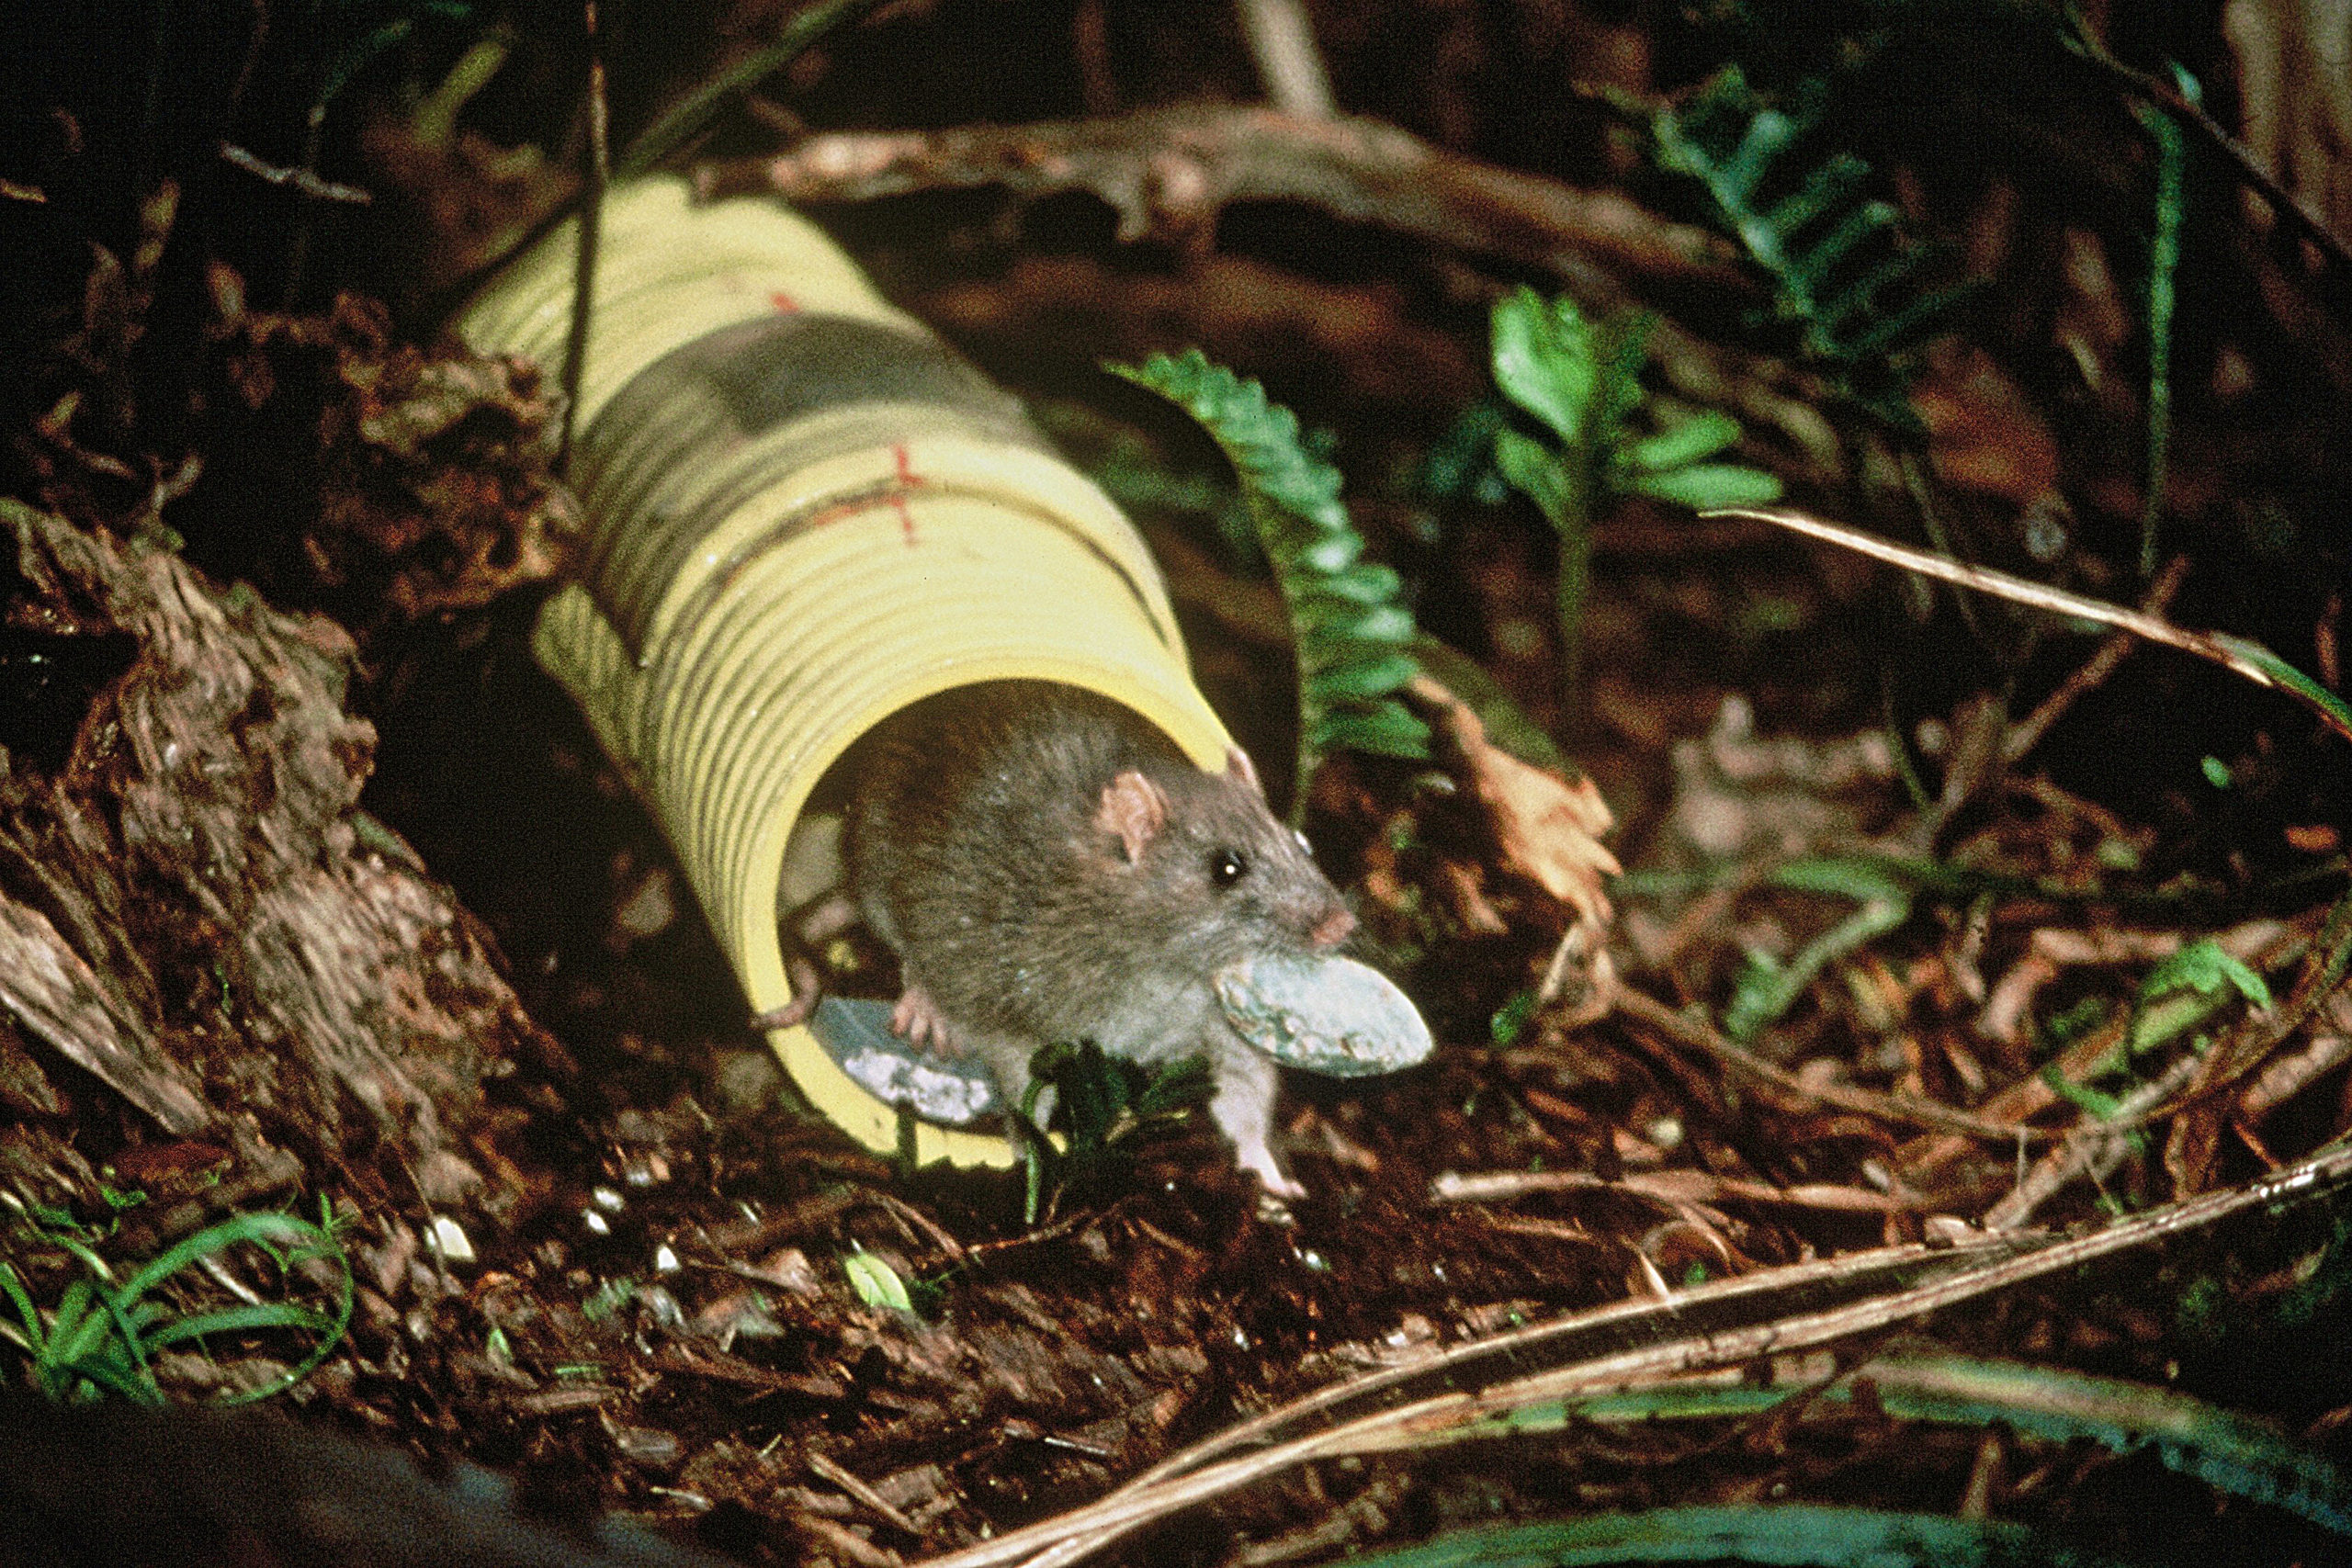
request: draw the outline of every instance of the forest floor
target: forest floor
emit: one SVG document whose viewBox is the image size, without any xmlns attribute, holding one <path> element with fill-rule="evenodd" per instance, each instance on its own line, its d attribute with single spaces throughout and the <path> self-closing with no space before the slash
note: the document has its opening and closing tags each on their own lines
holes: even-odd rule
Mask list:
<svg viewBox="0 0 2352 1568">
<path fill-rule="evenodd" d="M 1169 7 L 1085 3 L 1016 23 L 978 4 L 894 6 L 826 41 L 689 165 L 709 190 L 781 189 L 825 224 L 895 301 L 1017 393 L 1072 458 L 1131 512 L 1155 545 L 1198 676 L 1241 742 L 1262 761 L 1294 754 L 1295 683 L 1283 603 L 1235 526 L 1235 478 L 1193 434 L 1096 368 L 1203 345 L 1325 432 L 1372 552 L 1398 572 L 1419 626 L 1465 661 L 1433 672 L 1544 774 L 1495 760 L 1427 692 L 1411 699 L 1442 733 L 1425 762 L 1340 756 L 1317 776 L 1306 817 L 1319 855 L 1439 1043 L 1408 1072 L 1285 1081 L 1278 1143 L 1306 1192 L 1285 1208 L 1196 1114 L 1050 1172 L 1032 1217 L 1021 1169 L 904 1168 L 811 1111 L 752 1026 L 749 1007 L 659 827 L 530 649 L 581 520 L 553 476 L 556 369 L 476 359 L 435 335 L 453 290 L 487 256 L 484 236 L 551 213 L 577 186 L 562 162 L 527 163 L 577 98 L 579 62 L 536 16 L 508 42 L 512 74 L 456 141 L 429 136 L 404 87 L 447 81 L 462 40 L 404 48 L 352 100 L 326 171 L 368 187 L 413 230 L 396 275 L 379 258 L 400 218 L 312 215 L 307 279 L 286 261 L 283 186 L 92 172 L 107 147 L 103 94 L 56 111 L 90 147 L 26 130 L 15 251 L 49 308 L 8 330 L 10 491 L 18 566 L 0 617 L 0 1179 L 23 1292 L 8 1342 L 29 1369 L 74 1280 L 103 1258 L 117 1272 L 239 1213 L 325 1214 L 348 1270 L 348 1328 L 284 1395 L 307 1416 L 517 1472 L 540 1503 L 627 1514 L 740 1559 L 978 1562 L 1012 1531 L 1100 1499 L 1187 1446 L 1334 1389 L 1193 1472 L 1347 1420 L 1642 1348 L 1673 1363 L 1492 1396 L 1522 1428 L 1409 1432 L 1302 1456 L 1153 1512 L 1108 1551 L 1131 1562 L 1327 1561 L 1453 1529 L 1666 1508 L 1814 1503 L 1992 1520 L 2092 1544 L 2121 1560 L 2325 1561 L 2347 1460 L 2343 1172 L 2323 1164 L 2321 1202 L 2220 1224 L 2231 1195 L 2330 1150 L 2352 1121 L 2345 738 L 2277 692 L 2211 662 L 1871 565 L 1767 525 L 1630 496 L 1591 517 L 1578 645 L 1563 654 L 1560 534 L 1493 473 L 1489 309 L 1530 282 L 1596 318 L 1637 303 L 1658 314 L 1637 421 L 1732 414 L 1793 506 L 2191 626 L 2260 641 L 2336 686 L 2352 279 L 2342 251 L 2248 218 L 2212 160 L 2193 158 L 2163 519 L 2141 560 L 2148 493 L 2149 344 L 2143 278 L 2161 175 L 2142 116 L 2169 111 L 2023 22 L 1988 44 L 1982 81 L 1937 90 L 1932 148 L 1895 108 L 1955 42 L 1930 27 L 1872 39 L 1801 158 L 1857 147 L 1904 220 L 1973 291 L 1903 356 L 1842 360 L 1796 342 L 1785 283 L 1736 246 L 1700 194 L 1658 168 L 1656 116 L 1734 62 L 1793 103 L 1840 36 L 1766 65 L 1752 36 L 1506 6 L 1366 6 L 1322 20 L 1343 97 L 1368 119 L 1318 123 L 1214 106 L 1254 90 L 1238 39 L 1192 37 Z M 2266 1421 L 2314 1466 L 2308 1506 L 2165 1471 L 2151 1441 L 2158 1403 L 2101 1426 L 2069 1376 Z M 184 1322 L 237 1299 L 334 1305 L 344 1265 L 311 1258 L 282 1276 L 246 1243 L 152 1287 Z M 153 1339 L 153 1385 L 175 1399 L 281 1381 L 314 1333 Z M 2134 1214 L 2152 1224 L 2099 1268 L 1925 1289 Z M 1552 1410 L 1594 1389 L 1807 1392 L 1736 1412 Z M 2031 1365 L 2040 1391 L 1923 1415 L 1911 1378 Z M 1559 804 L 1589 779 L 1624 875 L 1597 881 L 1589 818 Z M 659 51 L 618 74 L 615 112 L 650 118 Z M 294 91 L 256 43 L 247 118 Z M 1600 1308 L 1623 1317 L 1463 1354 Z M 1541 117 L 1509 108 L 1539 73 L 1560 83 Z"/>
</svg>

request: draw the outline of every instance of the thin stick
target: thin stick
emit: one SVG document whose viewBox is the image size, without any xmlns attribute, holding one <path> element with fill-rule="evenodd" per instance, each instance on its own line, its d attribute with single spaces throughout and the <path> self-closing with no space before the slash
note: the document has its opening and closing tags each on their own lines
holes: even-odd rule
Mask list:
<svg viewBox="0 0 2352 1568">
<path fill-rule="evenodd" d="M 2258 644 L 2228 635 L 2188 630 L 2147 614 L 2072 593 L 2006 573 L 1917 551 L 1871 535 L 1792 512 L 1772 509 L 1728 508 L 1701 513 L 1702 518 L 1732 517 L 1766 522 L 1867 555 L 1920 574 L 1985 592 L 2054 614 L 2111 626 L 2220 665 L 2258 685 L 2282 692 L 2313 713 L 2329 728 L 2352 742 L 2352 710 Z"/>
<path fill-rule="evenodd" d="M 1239 19 L 1270 103 L 1283 113 L 1305 118 L 1328 118 L 1336 112 L 1335 98 L 1313 34 L 1311 23 L 1300 0 L 1236 0 Z"/>
<path fill-rule="evenodd" d="M 2261 195 L 2271 209 L 2341 265 L 2352 266 L 2352 248 L 2278 180 L 2251 152 L 2199 106 L 2188 100 L 2176 87 L 2116 58 L 2096 40 L 2078 31 L 2071 40 L 2081 57 L 2112 77 L 2177 122 L 2192 130 L 2233 165 L 2241 179 Z"/>
<path fill-rule="evenodd" d="M 1884 1330 L 2001 1290 L 2074 1272 L 2092 1262 L 2206 1227 L 2246 1211 L 2324 1198 L 2352 1179 L 2352 1147 L 2336 1146 L 2270 1179 L 2183 1201 L 2088 1233 L 2013 1251 L 1993 1250 L 1990 1258 L 1909 1288 L 1744 1325 L 1701 1326 L 1670 1339 L 1606 1353 L 1470 1391 L 1450 1390 L 1350 1420 L 1296 1440 L 1114 1493 L 1094 1505 L 922 1562 L 922 1568 L 1060 1568 L 1139 1527 L 1308 1461 L 1441 1442 L 1528 1404 L 1645 1385 L 1665 1378 L 1787 1354 Z M 1699 1299 L 1693 1292 L 1676 1292 L 1668 1310 Z"/>
<path fill-rule="evenodd" d="M 579 222 L 571 315 L 561 378 L 564 404 L 555 472 L 567 478 L 576 431 L 578 404 L 593 315 L 593 300 L 600 240 L 602 209 L 611 175 L 605 70 L 595 0 L 583 0 L 583 22 L 589 51 L 588 118 L 590 164 L 587 189 Z"/>
<path fill-rule="evenodd" d="M 2106 681 L 2137 643 L 2129 631 L 2117 631 L 2109 636 L 2086 661 L 2080 665 L 2022 721 L 2009 728 L 2002 742 L 2002 760 L 2006 765 L 2014 765 L 2034 748 L 2052 726 L 2074 703 Z M 2143 613 L 2161 617 L 2185 579 L 2188 564 L 2186 555 L 2174 558 L 2144 594 L 2139 607 Z"/>
</svg>

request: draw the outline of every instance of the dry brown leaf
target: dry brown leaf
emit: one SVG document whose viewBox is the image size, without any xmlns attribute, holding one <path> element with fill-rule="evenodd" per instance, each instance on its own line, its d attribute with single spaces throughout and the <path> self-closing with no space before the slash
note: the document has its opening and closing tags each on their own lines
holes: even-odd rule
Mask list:
<svg viewBox="0 0 2352 1568">
<path fill-rule="evenodd" d="M 2242 139 L 2254 157 L 2290 190 L 2308 212 L 2340 235 L 2352 231 L 2352 84 L 2347 84 L 2346 66 L 2352 63 L 2352 6 L 2340 0 L 2230 0 L 2222 11 L 2222 34 L 2237 62 L 2243 115 Z M 2247 209 L 2253 221 L 2267 228 L 2270 216 L 2256 194 L 2247 192 Z"/>
<path fill-rule="evenodd" d="M 1439 682 L 1424 672 L 1413 682 L 1412 694 L 1436 710 L 1438 723 L 1459 751 L 1466 778 L 1488 812 L 1506 863 L 1539 883 L 1587 923 L 1606 927 L 1613 915 L 1601 879 L 1623 870 L 1614 857 L 1597 839 L 1613 826 L 1613 818 L 1589 778 L 1571 784 L 1491 744 L 1477 714 Z"/>
<path fill-rule="evenodd" d="M 1613 817 L 1589 778 L 1570 783 L 1492 745 L 1476 713 L 1426 671 L 1413 681 L 1412 694 L 1429 706 L 1461 759 L 1461 771 L 1487 813 L 1505 864 L 1538 883 L 1572 912 L 1571 922 L 1547 968 L 1539 994 L 1544 1003 L 1565 1003 L 1571 1023 L 1589 1022 L 1607 1011 L 1613 990 L 1613 965 L 1607 947 L 1613 914 L 1602 880 L 1623 869 L 1598 837 L 1613 826 Z"/>
</svg>

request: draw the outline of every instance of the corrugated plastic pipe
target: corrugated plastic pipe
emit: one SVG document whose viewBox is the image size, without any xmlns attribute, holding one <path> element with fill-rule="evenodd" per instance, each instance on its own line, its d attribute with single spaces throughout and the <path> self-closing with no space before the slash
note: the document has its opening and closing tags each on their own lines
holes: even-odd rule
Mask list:
<svg viewBox="0 0 2352 1568">
<path fill-rule="evenodd" d="M 754 1011 L 776 1010 L 790 998 L 777 924 L 778 901 L 815 895 L 834 874 L 828 824 L 807 810 L 813 786 L 862 734 L 903 705 L 955 685 L 1014 677 L 1057 681 L 1094 690 L 1135 708 L 1207 769 L 1222 768 L 1228 738 L 1194 685 L 1158 571 L 1134 528 L 1099 490 L 1052 454 L 1010 397 L 878 295 L 820 230 L 774 203 L 753 197 L 695 207 L 684 182 L 665 175 L 617 186 L 607 198 L 576 424 L 573 478 L 591 524 L 583 580 L 550 599 L 536 627 L 537 658 L 572 694 L 669 838 Z M 561 364 L 571 314 L 576 233 L 566 223 L 514 260 L 463 310 L 456 325 L 474 349 Z M 873 1149 L 898 1147 L 899 1114 L 844 1075 L 804 1027 L 769 1037 L 793 1078 L 820 1109 Z M 917 1158 L 1004 1164 L 1004 1140 L 927 1124 L 917 1126 Z"/>
</svg>

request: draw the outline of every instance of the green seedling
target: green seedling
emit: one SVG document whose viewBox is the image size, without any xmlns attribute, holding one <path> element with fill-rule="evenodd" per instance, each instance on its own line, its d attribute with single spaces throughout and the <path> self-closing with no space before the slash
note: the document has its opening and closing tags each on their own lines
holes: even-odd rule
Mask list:
<svg viewBox="0 0 2352 1568">
<path fill-rule="evenodd" d="M 1779 479 L 1758 469 L 1712 460 L 1741 438 L 1737 422 L 1713 411 L 1672 422 L 1646 436 L 1636 433 L 1647 395 L 1640 379 L 1654 321 L 1636 312 L 1595 323 L 1565 296 L 1548 301 L 1525 286 L 1498 300 L 1492 313 L 1492 362 L 1496 381 L 1508 400 L 1544 428 L 1544 438 L 1507 426 L 1496 430 L 1494 452 L 1502 477 L 1532 500 L 1558 536 L 1557 613 L 1565 693 L 1575 691 L 1594 527 L 1613 508 L 1633 495 L 1696 509 L 1767 503 L 1782 493 Z"/>
<path fill-rule="evenodd" d="M 1193 1056 L 1169 1063 L 1147 1065 L 1104 1052 L 1091 1043 L 1052 1044 L 1035 1053 L 1019 1113 L 1027 1128 L 1023 1141 L 1026 1176 L 1024 1223 L 1036 1224 L 1047 1186 L 1093 1185 L 1122 1174 L 1139 1143 L 1179 1123 L 1207 1101 L 1213 1088 L 1206 1058 Z M 1041 1108 L 1050 1104 L 1049 1122 L 1064 1134 L 1065 1143 L 1057 1154 L 1040 1125 Z"/>
<path fill-rule="evenodd" d="M 914 1309 L 905 1281 L 886 1261 L 861 1249 L 842 1258 L 843 1271 L 859 1300 L 869 1308 L 911 1314 Z"/>
<path fill-rule="evenodd" d="M 212 1337 L 288 1332 L 311 1338 L 311 1348 L 296 1365 L 261 1387 L 225 1398 L 222 1403 L 244 1403 L 266 1398 L 294 1385 L 323 1361 L 347 1330 L 355 1293 L 350 1264 L 336 1235 L 334 1213 L 322 1200 L 319 1224 L 279 1213 L 242 1213 L 190 1236 L 123 1278 L 79 1235 L 36 1226 L 36 1242 L 68 1254 L 83 1269 L 47 1314 L 36 1304 L 25 1280 L 9 1264 L 0 1261 L 0 1292 L 17 1317 L 13 1328 L 0 1321 L 0 1331 L 28 1357 L 33 1385 L 51 1400 L 74 1403 L 109 1393 L 148 1405 L 165 1402 L 150 1367 L 157 1351 Z M 332 1307 L 325 1311 L 292 1302 L 254 1302 L 208 1313 L 180 1314 L 160 1297 L 160 1288 L 175 1276 L 244 1246 L 260 1252 L 284 1277 L 315 1260 L 333 1268 Z"/>
<path fill-rule="evenodd" d="M 1859 859 L 1810 859 L 1782 866 L 1769 878 L 1770 884 L 1793 891 L 1849 898 L 1859 906 L 1852 914 L 1806 945 L 1785 965 L 1761 953 L 1750 953 L 1726 1010 L 1723 1027 L 1727 1037 L 1744 1043 L 1781 1016 L 1825 965 L 1901 925 L 1911 914 L 1913 891 L 1909 885 L 1876 861 Z"/>
</svg>

